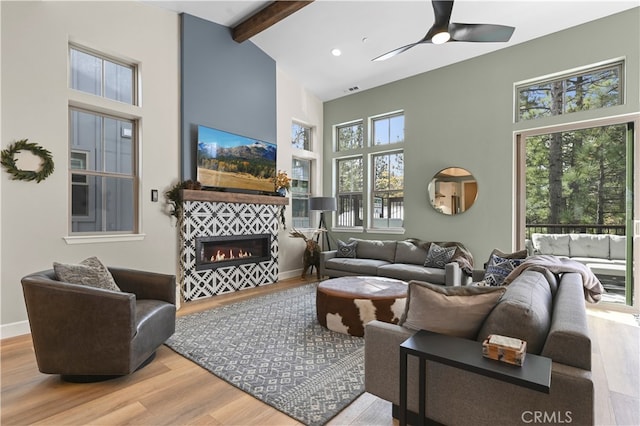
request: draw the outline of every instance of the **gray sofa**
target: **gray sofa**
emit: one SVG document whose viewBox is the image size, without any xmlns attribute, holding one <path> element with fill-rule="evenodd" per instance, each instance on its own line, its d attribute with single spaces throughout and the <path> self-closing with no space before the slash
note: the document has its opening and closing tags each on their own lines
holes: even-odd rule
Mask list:
<svg viewBox="0 0 640 426">
<path fill-rule="evenodd" d="M 449 286 L 460 286 L 467 282 L 467 275 L 472 274 L 473 261 L 471 256 L 461 243 L 454 242 L 436 243 L 441 246 L 457 246 L 456 253 L 453 259 L 442 268 L 425 267 L 424 263 L 427 256 L 429 243 L 421 242 L 417 240 L 396 241 L 392 240 L 368 240 L 351 238 L 349 242 L 357 241 L 355 258 L 339 257 L 337 250 L 321 252 L 320 267 L 320 276 L 334 277 L 351 276 L 381 276 L 405 281 L 418 280 Z"/>
<path fill-rule="evenodd" d="M 500 334 L 527 340 L 527 351 L 552 358 L 551 388 L 549 395 L 433 362 L 427 363 L 426 398 L 426 411 L 429 418 L 447 425 L 503 425 L 531 424 L 536 415 L 545 416 L 545 424 L 568 423 L 583 425 L 593 424 L 594 394 L 591 369 L 591 342 L 589 337 L 581 276 L 575 273 L 562 274 L 559 283 L 552 274 L 528 268 L 506 288 L 506 292 L 482 323 L 476 339 L 481 342 L 488 334 Z M 365 390 L 393 403 L 394 417 L 398 416 L 399 394 L 399 345 L 416 331 L 400 326 L 372 320 L 365 326 Z M 418 412 L 418 365 L 415 357 L 409 357 L 408 372 L 408 409 L 414 413 Z"/>
<path fill-rule="evenodd" d="M 565 256 L 584 264 L 589 267 L 595 275 L 625 276 L 626 267 L 626 236 L 603 234 L 554 234 L 532 233 L 531 240 L 527 241 L 529 255 L 542 254 L 561 256 Z"/>
</svg>

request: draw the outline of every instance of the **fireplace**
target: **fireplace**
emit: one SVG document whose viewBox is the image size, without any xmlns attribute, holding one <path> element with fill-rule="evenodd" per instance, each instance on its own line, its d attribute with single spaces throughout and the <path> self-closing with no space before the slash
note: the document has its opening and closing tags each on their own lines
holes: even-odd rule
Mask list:
<svg viewBox="0 0 640 426">
<path fill-rule="evenodd" d="M 177 277 L 185 301 L 191 301 L 271 284 L 278 281 L 278 233 L 280 229 L 279 219 L 282 206 L 287 205 L 289 200 L 285 197 L 217 191 L 189 190 L 182 190 L 183 202 L 183 213 L 180 219 L 180 265 Z"/>
<path fill-rule="evenodd" d="M 196 237 L 195 241 L 196 245 L 196 270 L 216 269 L 222 267 L 267 261 L 271 260 L 271 234 L 258 234 L 256 235 L 244 235 L 201 237 Z"/>
</svg>

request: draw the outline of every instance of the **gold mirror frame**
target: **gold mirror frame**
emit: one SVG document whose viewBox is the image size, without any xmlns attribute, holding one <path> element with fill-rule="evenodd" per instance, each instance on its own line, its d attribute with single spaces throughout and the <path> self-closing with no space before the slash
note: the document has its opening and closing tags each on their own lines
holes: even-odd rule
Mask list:
<svg viewBox="0 0 640 426">
<path fill-rule="evenodd" d="M 439 171 L 432 179 L 428 186 L 428 191 L 427 195 L 430 203 L 435 210 L 446 215 L 454 215 L 462 213 L 466 211 L 475 203 L 478 191 L 477 182 L 475 178 L 468 170 L 458 167 L 449 167 Z"/>
</svg>

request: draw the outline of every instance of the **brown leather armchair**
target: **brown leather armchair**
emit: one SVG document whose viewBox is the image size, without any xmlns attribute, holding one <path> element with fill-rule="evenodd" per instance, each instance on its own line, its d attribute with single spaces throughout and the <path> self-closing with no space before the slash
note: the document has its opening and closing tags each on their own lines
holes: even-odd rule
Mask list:
<svg viewBox="0 0 640 426">
<path fill-rule="evenodd" d="M 108 267 L 121 292 L 108 290 L 58 281 L 53 269 L 28 275 L 21 279 L 38 367 L 42 373 L 62 375 L 63 380 L 74 381 L 91 381 L 129 374 L 152 360 L 158 347 L 174 333 L 176 312 L 175 299 L 175 276 L 120 268 Z"/>
</svg>

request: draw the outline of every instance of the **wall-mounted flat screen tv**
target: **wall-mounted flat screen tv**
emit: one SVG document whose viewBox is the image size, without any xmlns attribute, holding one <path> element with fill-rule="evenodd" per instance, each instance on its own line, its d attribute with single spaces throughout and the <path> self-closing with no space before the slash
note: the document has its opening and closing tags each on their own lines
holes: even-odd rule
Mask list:
<svg viewBox="0 0 640 426">
<path fill-rule="evenodd" d="M 205 187 L 210 188 L 274 193 L 274 184 L 273 179 L 276 174 L 276 159 L 277 145 L 215 129 L 199 125 L 198 129 L 197 154 L 197 180 Z"/>
</svg>

